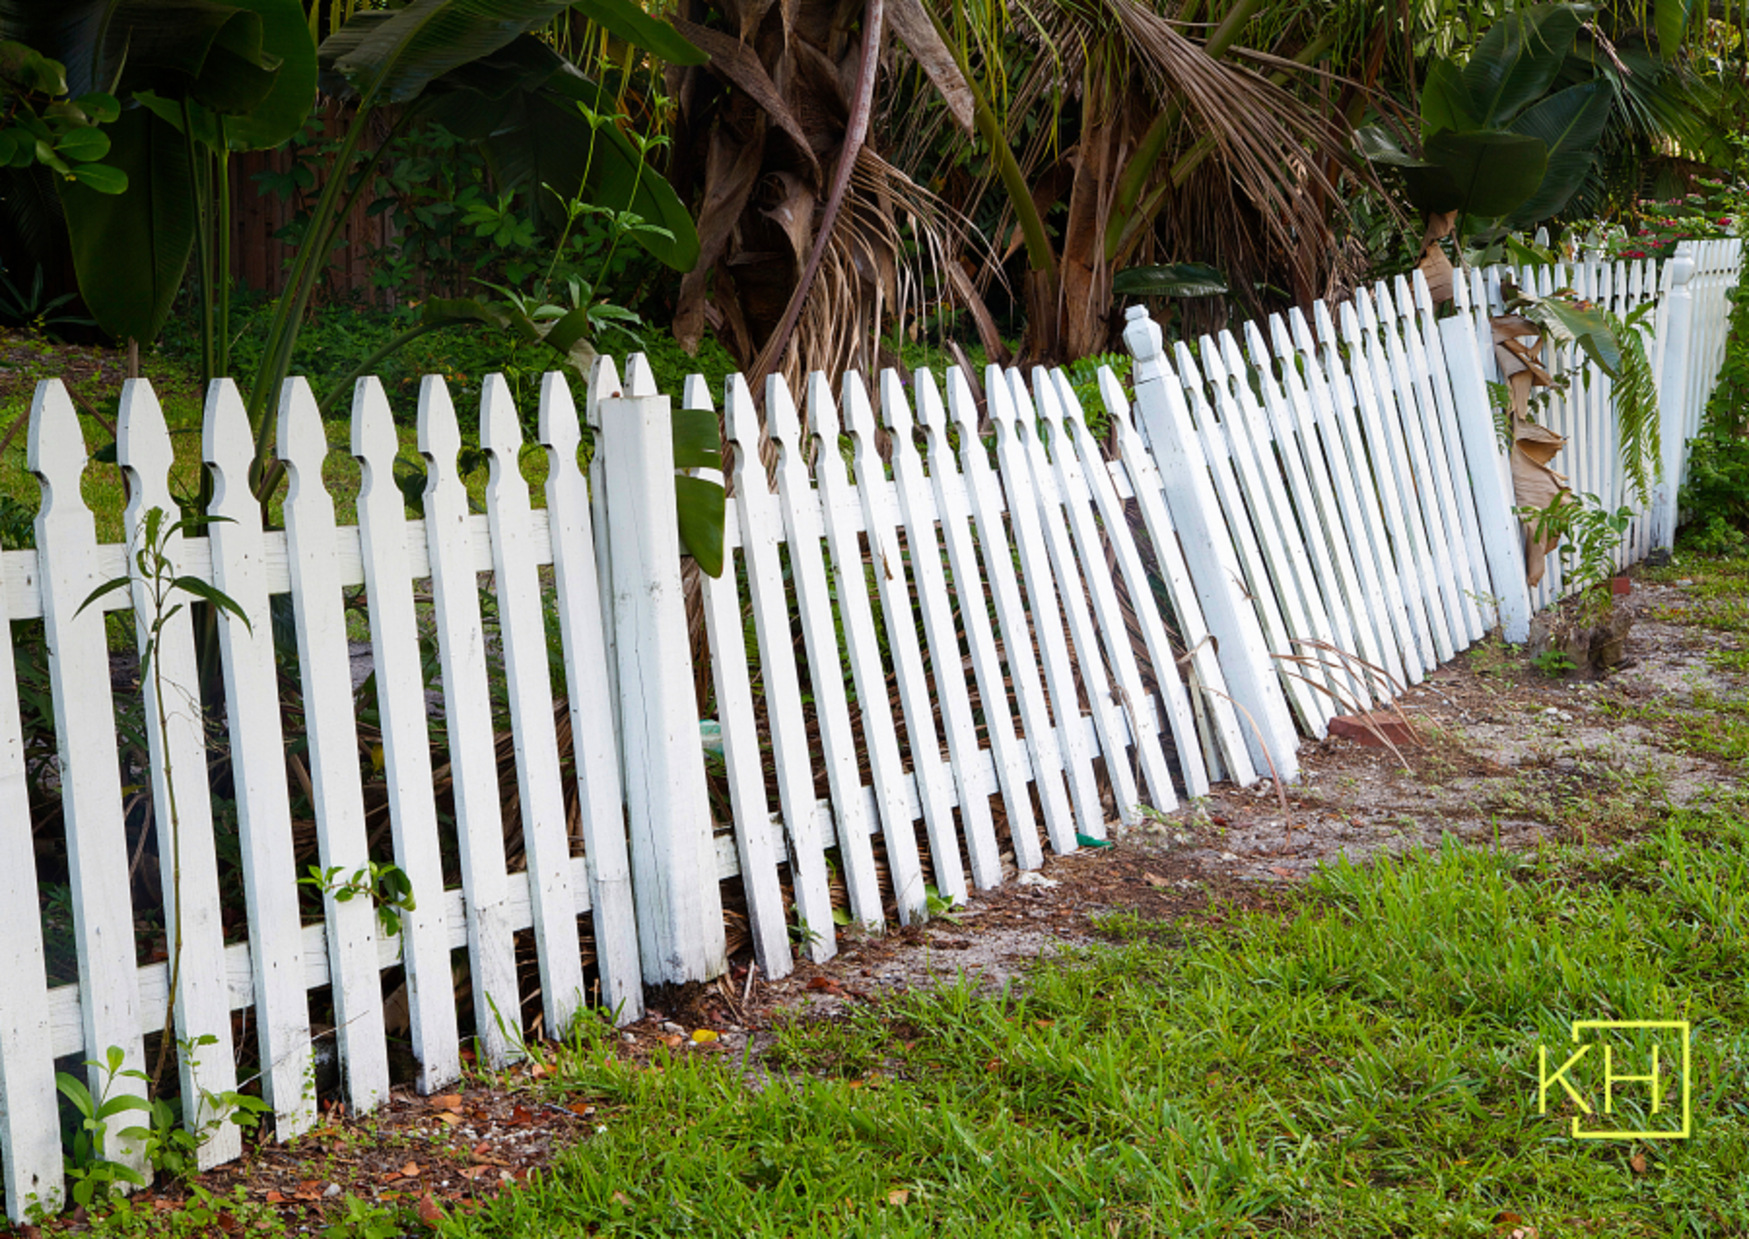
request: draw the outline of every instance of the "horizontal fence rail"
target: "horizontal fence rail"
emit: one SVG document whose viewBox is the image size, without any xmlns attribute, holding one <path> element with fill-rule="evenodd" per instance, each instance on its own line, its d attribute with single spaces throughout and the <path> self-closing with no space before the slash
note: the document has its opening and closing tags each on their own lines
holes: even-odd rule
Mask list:
<svg viewBox="0 0 1749 1239">
<path fill-rule="evenodd" d="M 423 475 L 411 479 L 394 409 L 375 379 L 358 384 L 345 445 L 362 472 L 355 497 L 323 483 L 330 436 L 304 383 L 286 384 L 275 429 L 288 480 L 281 528 L 267 528 L 248 484 L 255 436 L 228 380 L 208 392 L 201 442 L 215 520 L 164 543 L 175 571 L 226 593 L 240 613 L 180 611 L 161 626 L 143 583 L 84 604 L 102 582 L 127 575 L 153 507 L 173 513 L 171 437 L 149 384 L 124 388 L 116 454 L 129 486 L 125 544 L 102 544 L 80 490 L 89 464 L 77 414 L 58 381 L 38 387 L 28 449 L 42 491 L 33 549 L 0 552 L 0 610 L 16 637 L 0 650 L 0 881 L 10 917 L 0 989 L 0 1159 L 11 1218 L 61 1206 L 63 1168 L 54 1069 L 117 1051 L 142 1071 L 174 997 L 175 1089 L 202 1130 L 219 1095 L 257 1081 L 282 1139 L 314 1124 L 321 1061 L 338 1058 L 337 1094 L 366 1111 L 401 1080 L 429 1093 L 458 1078 L 465 1038 L 492 1064 L 516 1058 L 527 1034 L 560 1032 L 589 1005 L 620 1021 L 640 1015 L 645 985 L 715 980 L 743 949 L 768 978 L 837 952 L 844 936 L 917 921 L 1228 780 L 1296 779 L 1299 736 L 1324 736 L 1334 715 L 1380 706 L 1498 625 L 1512 641 L 1566 589 L 1556 557 L 1533 592 L 1489 388 L 1503 271 L 1460 278 L 1454 311 L 1437 312 L 1419 275 L 1171 348 L 1143 311 L 1131 310 L 1132 386 L 1102 369 L 1094 399 L 1059 370 L 847 375 L 842 383 L 685 385 L 683 407 L 720 413 L 728 494 L 723 574 L 705 577 L 679 556 L 670 407 L 641 357 L 596 365 L 580 418 L 567 381 L 549 374 L 527 422 L 494 376 L 468 435 L 490 468 L 481 503 L 469 497 L 462 424 L 442 380 L 427 377 L 408 411 Z M 1665 476 L 1644 506 L 1628 491 L 1610 379 L 1593 368 L 1548 405 L 1574 489 L 1634 510 L 1617 562 L 1669 543 L 1683 458 L 1723 358 L 1726 298 L 1742 256 L 1737 241 L 1685 246 L 1669 264 L 1584 263 L 1515 273 L 1527 291 L 1570 287 L 1622 315 L 1651 303 L 1648 349 L 1659 384 Z M 343 885 L 375 862 L 399 867 L 414 898 L 393 927 Z M 43 916 L 38 867 L 64 855 L 72 917 Z M 109 612 L 155 661 L 137 698 Z M 220 1121 L 200 1146 L 203 1167 L 240 1155 L 237 1129 Z M 547 461 L 540 493 L 525 480 L 525 424 Z M 88 1068 L 90 1087 L 145 1093 L 139 1078 Z M 137 700 L 146 736 L 130 748 L 122 722 Z"/>
</svg>

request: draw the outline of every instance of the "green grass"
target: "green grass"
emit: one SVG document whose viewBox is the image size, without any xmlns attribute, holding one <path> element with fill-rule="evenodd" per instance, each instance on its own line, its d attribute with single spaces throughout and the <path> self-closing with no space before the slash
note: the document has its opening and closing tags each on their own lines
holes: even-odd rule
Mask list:
<svg viewBox="0 0 1749 1239">
<path fill-rule="evenodd" d="M 1749 1118 L 1742 1088 L 1749 1019 L 1749 827 L 1739 815 L 1686 813 L 1609 860 L 1576 848 L 1525 856 L 1460 848 L 1317 875 L 1295 915 L 1241 914 L 1219 925 L 1111 923 L 1119 944 L 1039 967 L 1023 989 L 988 997 L 955 985 L 841 1022 L 797 1020 L 784 1030 L 756 1086 L 733 1059 L 673 1054 L 642 1067 L 617 1057 L 612 1036 L 583 1037 L 561 1060 L 558 1087 L 596 1102 L 607 1130 L 566 1155 L 551 1173 L 444 1227 L 448 1236 L 667 1235 L 1491 1235 L 1502 1212 L 1518 1214 L 1543 1235 L 1741 1235 L 1749 1223 Z M 1694 1131 L 1687 1141 L 1578 1141 L 1568 1135 L 1566 1103 L 1537 1114 L 1538 1046 L 1569 1047 L 1571 1019 L 1688 1019 L 1694 1024 Z M 1623 1086 L 1621 1116 L 1643 1118 L 1645 1092 Z"/>
</svg>

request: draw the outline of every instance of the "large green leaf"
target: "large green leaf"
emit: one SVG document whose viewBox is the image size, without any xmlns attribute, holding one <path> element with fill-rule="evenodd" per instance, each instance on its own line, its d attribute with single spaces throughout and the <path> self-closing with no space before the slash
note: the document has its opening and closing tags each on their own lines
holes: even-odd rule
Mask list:
<svg viewBox="0 0 1749 1239">
<path fill-rule="evenodd" d="M 1463 82 L 1477 126 L 1487 128 L 1502 126 L 1548 90 L 1561 68 L 1581 23 L 1577 11 L 1566 5 L 1536 5 L 1506 13 L 1496 20 L 1473 52 L 1463 70 Z"/>
<path fill-rule="evenodd" d="M 710 58 L 666 22 L 652 16 L 633 0 L 573 0 L 571 7 L 618 38 L 673 64 L 686 65 L 703 65 Z"/>
<path fill-rule="evenodd" d="M 1548 147 L 1540 138 L 1503 131 L 1488 130 L 1463 133 L 1439 133 L 1428 139 L 1425 148 L 1426 167 L 1405 167 L 1404 174 L 1413 203 L 1422 210 L 1439 213 L 1456 210 L 1472 217 L 1495 218 L 1507 214 L 1529 198 L 1540 186 L 1547 164 Z"/>
<path fill-rule="evenodd" d="M 376 104 L 407 102 L 420 95 L 433 80 L 499 49 L 521 35 L 544 24 L 569 7 L 565 0 L 416 0 L 397 11 L 360 13 L 321 44 L 320 60 L 353 89 Z"/>
<path fill-rule="evenodd" d="M 725 491 L 721 484 L 704 479 L 676 474 L 675 489 L 680 538 L 684 546 L 705 574 L 714 578 L 721 576 L 724 565 L 724 535 L 726 511 Z"/>
<path fill-rule="evenodd" d="M 142 107 L 125 111 L 108 130 L 114 143 L 107 163 L 127 175 L 126 191 L 115 195 L 78 182 L 59 182 L 80 293 L 102 329 L 116 339 L 154 340 L 164 323 L 183 278 L 194 239 L 193 189 L 185 141 L 179 132 Z"/>
<path fill-rule="evenodd" d="M 280 61 L 272 89 L 259 103 L 226 122 L 225 136 L 232 150 L 257 150 L 275 148 L 295 136 L 302 128 L 315 103 L 318 71 L 316 49 L 301 0 L 226 0 L 232 4 L 254 11 L 262 20 L 262 49 Z"/>
<path fill-rule="evenodd" d="M 1464 80 L 1464 70 L 1453 62 L 1442 58 L 1433 58 L 1429 62 L 1425 80 L 1421 88 L 1420 101 L 1423 134 L 1428 135 L 1443 130 L 1474 130 L 1482 124 Z"/>
<path fill-rule="evenodd" d="M 1606 80 L 1596 79 L 1555 93 L 1521 115 L 1511 126 L 1511 131 L 1536 137 L 1548 146 L 1547 166 L 1537 191 L 1510 213 L 1507 223 L 1515 227 L 1528 227 L 1561 211 L 1584 181 L 1614 104 L 1615 92 Z"/>
<path fill-rule="evenodd" d="M 1132 267 L 1118 273 L 1113 277 L 1112 290 L 1115 294 L 1130 296 L 1203 297 L 1225 294 L 1229 289 L 1224 275 L 1212 266 L 1199 263 L 1177 263 L 1164 265 Z"/>
</svg>

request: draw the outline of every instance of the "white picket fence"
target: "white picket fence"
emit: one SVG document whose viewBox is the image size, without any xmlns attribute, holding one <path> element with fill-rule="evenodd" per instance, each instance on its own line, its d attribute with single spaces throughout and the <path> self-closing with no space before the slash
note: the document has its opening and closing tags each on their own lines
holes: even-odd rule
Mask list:
<svg viewBox="0 0 1749 1239">
<path fill-rule="evenodd" d="M 388 1093 L 383 974 L 402 968 L 419 1090 L 441 1089 L 459 1076 L 462 1034 L 450 953 L 465 947 L 479 1053 L 492 1063 L 515 1057 L 524 996 L 513 937 L 532 929 L 543 1027 L 562 1030 L 588 1001 L 636 1018 L 645 984 L 710 980 L 726 969 L 725 879 L 738 877 L 755 963 L 768 978 L 835 953 L 842 932 L 910 922 L 1181 799 L 1205 794 L 1212 780 L 1295 779 L 1298 735 L 1322 736 L 1333 713 L 1379 703 L 1500 623 L 1514 640 L 1558 589 L 1526 590 L 1521 535 L 1489 405 L 1485 308 L 1499 284 L 1487 275 L 1460 286 L 1460 313 L 1436 318 L 1419 277 L 1166 352 L 1157 325 L 1132 317 L 1133 401 L 1109 369 L 1098 375 L 1109 435 L 1099 440 L 1062 372 L 928 375 L 811 380 L 801 401 L 774 377 L 758 401 L 738 375 L 723 394 L 730 492 L 726 572 L 701 587 L 721 769 L 701 744 L 673 498 L 670 408 L 641 357 L 596 368 L 584 413 L 595 434 L 587 482 L 576 464 L 583 433 L 566 383 L 550 375 L 540 394 L 539 438 L 550 464 L 541 508 L 520 472 L 521 426 L 503 381 L 486 381 L 478 438 L 492 465 L 484 514 L 473 514 L 456 465 L 463 435 L 442 380 L 423 381 L 416 416 L 427 473 L 422 519 L 410 519 L 393 477 L 397 441 L 390 404 L 374 379 L 358 385 L 349 448 L 363 467 L 357 526 L 340 527 L 321 470 L 329 445 L 307 385 L 286 385 L 277 437 L 290 477 L 282 530 L 265 530 L 245 480 L 253 442 L 234 387 L 213 385 L 202 440 L 221 521 L 168 547 L 180 568 L 236 598 L 250 622 L 217 619 L 225 708 L 203 721 L 189 612 L 175 617 L 158 648 L 171 724 L 149 753 L 158 854 L 176 850 L 165 805 L 173 781 L 180 811 L 180 892 L 163 865 L 165 915 L 181 893 L 185 938 L 176 1019 L 182 1097 L 198 1099 L 237 1088 L 237 1038 L 252 1035 L 280 1138 L 309 1128 L 314 1108 L 311 991 L 328 988 L 348 1105 L 369 1110 Z M 138 962 L 110 663 L 101 608 L 78 609 L 97 584 L 125 573 L 127 547 L 99 544 L 80 492 L 86 450 L 69 396 L 51 381 L 38 387 L 28 449 L 43 490 L 34 550 L 0 553 L 0 619 L 42 622 L 47 641 L 78 964 L 77 984 L 48 985 L 13 648 L 0 645 L 0 905 L 9 919 L 0 992 L 0 1156 L 10 1217 L 62 1202 L 54 1059 L 120 1050 L 134 1069 L 166 1016 L 169 967 Z M 1681 449 L 1717 373 L 1734 241 L 1653 267 L 1583 266 L 1569 276 L 1625 309 L 1663 289 L 1653 350 L 1665 408 L 1666 488 L 1623 540 L 1624 563 L 1669 538 Z M 292 598 L 308 781 L 320 866 L 350 874 L 369 863 L 363 771 L 385 773 L 392 852 L 417 898 L 398 937 L 384 937 L 368 900 L 325 895 L 319 921 L 302 924 L 270 596 Z M 122 397 L 118 458 L 130 478 L 129 537 L 154 505 L 169 509 L 170 438 L 149 385 L 131 382 Z M 1556 407 L 1578 489 L 1622 499 L 1609 391 L 1594 380 Z M 248 940 L 225 942 L 208 761 L 222 747 L 232 763 Z M 380 755 L 361 752 L 341 600 L 364 586 L 382 735 Z M 440 819 L 420 635 L 437 643 L 453 823 Z M 502 676 L 511 721 L 514 788 L 502 785 L 488 674 Z M 544 607 L 562 631 L 564 705 L 552 699 Z M 567 822 L 558 708 L 569 715 L 577 825 Z M 501 805 L 513 791 L 527 868 L 508 864 Z M 204 1166 L 239 1155 L 236 1129 L 220 1124 L 200 1150 Z M 499 633 L 488 641 L 477 586 L 490 573 Z M 140 588 L 103 604 L 150 622 Z M 140 1081 L 90 1070 L 91 1085 L 140 1093 Z M 695 377 L 683 403 L 709 409 L 714 397 Z M 712 781 L 727 794 L 728 821 L 712 815 Z M 445 884 L 444 848 L 459 859 L 459 887 Z"/>
</svg>

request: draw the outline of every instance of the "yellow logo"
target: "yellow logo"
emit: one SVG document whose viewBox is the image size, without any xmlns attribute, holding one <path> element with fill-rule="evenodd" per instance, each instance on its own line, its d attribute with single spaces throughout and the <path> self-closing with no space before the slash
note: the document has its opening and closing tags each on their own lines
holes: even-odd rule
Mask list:
<svg viewBox="0 0 1749 1239">
<path fill-rule="evenodd" d="M 1684 1139 L 1691 1134 L 1690 1026 L 1687 1021 L 1625 1021 L 1583 1020 L 1571 1023 L 1572 1042 L 1578 1047 L 1551 1073 L 1551 1056 L 1547 1046 L 1538 1045 L 1539 1069 L 1538 1114 L 1547 1114 L 1550 1091 L 1558 1086 L 1580 1111 L 1572 1117 L 1571 1135 L 1578 1139 Z M 1643 1085 L 1649 1088 L 1648 1116 L 1669 1113 L 1665 1094 L 1671 1064 L 1662 1053 L 1674 1039 L 1679 1039 L 1677 1079 L 1680 1085 L 1680 1126 L 1637 1130 L 1585 1128 L 1584 1118 L 1596 1116 L 1597 1109 L 1575 1082 L 1595 1073 L 1595 1064 L 1602 1063 L 1602 1114 L 1614 1115 L 1618 1085 Z M 1676 1035 L 1651 1040 L 1648 1071 L 1643 1074 L 1627 1074 L 1617 1068 L 1617 1046 L 1607 1039 L 1608 1033 L 1644 1030 Z M 1589 1030 L 1602 1035 L 1594 1040 L 1585 1040 L 1583 1034 Z"/>
</svg>

